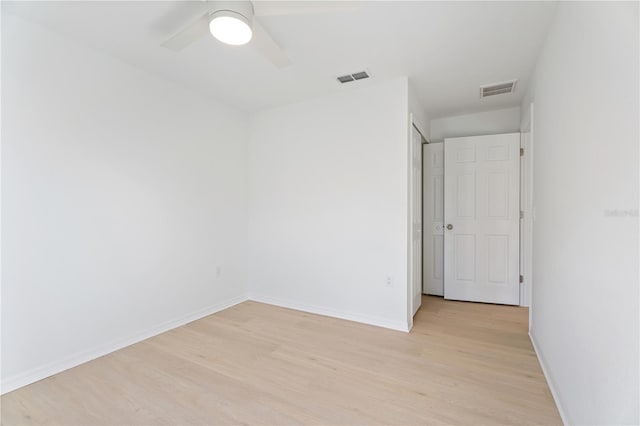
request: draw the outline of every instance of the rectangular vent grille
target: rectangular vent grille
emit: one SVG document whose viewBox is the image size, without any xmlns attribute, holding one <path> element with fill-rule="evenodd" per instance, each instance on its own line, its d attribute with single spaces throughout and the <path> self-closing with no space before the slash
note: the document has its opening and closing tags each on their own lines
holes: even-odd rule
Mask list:
<svg viewBox="0 0 640 426">
<path fill-rule="evenodd" d="M 480 87 L 480 97 L 482 98 L 501 94 L 514 93 L 517 80 L 510 81 L 488 85 L 484 85 Z"/>
<path fill-rule="evenodd" d="M 354 78 L 350 75 L 344 75 L 346 76 L 341 76 L 336 79 L 341 83 L 345 83 L 349 82 L 354 81 Z"/>
<path fill-rule="evenodd" d="M 359 72 L 348 75 L 337 77 L 337 81 L 343 84 L 346 83 L 354 81 L 359 80 L 365 79 L 370 77 L 366 71 L 363 71 Z"/>
</svg>

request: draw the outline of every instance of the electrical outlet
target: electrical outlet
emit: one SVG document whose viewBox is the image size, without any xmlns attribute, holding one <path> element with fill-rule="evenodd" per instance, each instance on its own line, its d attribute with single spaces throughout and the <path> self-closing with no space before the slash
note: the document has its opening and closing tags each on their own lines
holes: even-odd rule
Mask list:
<svg viewBox="0 0 640 426">
<path fill-rule="evenodd" d="M 391 276 L 386 276 L 386 278 L 385 283 L 386 287 L 393 287 L 393 281 Z"/>
</svg>

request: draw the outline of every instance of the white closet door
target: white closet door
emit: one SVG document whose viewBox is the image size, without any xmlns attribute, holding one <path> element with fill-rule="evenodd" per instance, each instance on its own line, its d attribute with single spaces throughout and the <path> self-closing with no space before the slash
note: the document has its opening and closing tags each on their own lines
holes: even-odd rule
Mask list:
<svg viewBox="0 0 640 426">
<path fill-rule="evenodd" d="M 519 301 L 519 176 L 520 160 L 519 156 L 520 134 L 510 134 L 445 139 L 445 237 L 445 298 L 450 299 L 518 305 Z"/>
<path fill-rule="evenodd" d="M 423 146 L 423 237 L 423 292 L 427 294 L 443 296 L 444 292 L 444 175 L 444 143 L 434 143 Z"/>
<path fill-rule="evenodd" d="M 411 197 L 411 217 L 412 227 L 411 256 L 412 260 L 411 271 L 412 295 L 412 309 L 414 316 L 421 305 L 422 289 L 422 138 L 419 132 L 413 126 L 410 131 L 412 131 L 410 144 L 411 166 Z"/>
</svg>

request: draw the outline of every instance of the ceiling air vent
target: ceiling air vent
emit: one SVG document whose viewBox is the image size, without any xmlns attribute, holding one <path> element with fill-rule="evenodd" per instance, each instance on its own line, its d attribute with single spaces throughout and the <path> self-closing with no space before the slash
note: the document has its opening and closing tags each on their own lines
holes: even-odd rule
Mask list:
<svg viewBox="0 0 640 426">
<path fill-rule="evenodd" d="M 487 85 L 480 86 L 480 97 L 482 98 L 501 94 L 514 93 L 517 80 L 512 80 L 510 81 L 504 82 Z"/>
<path fill-rule="evenodd" d="M 358 80 L 365 79 L 370 77 L 368 73 L 366 71 L 363 71 L 359 72 L 348 75 L 337 77 L 337 81 L 343 84 L 346 83 Z"/>
</svg>

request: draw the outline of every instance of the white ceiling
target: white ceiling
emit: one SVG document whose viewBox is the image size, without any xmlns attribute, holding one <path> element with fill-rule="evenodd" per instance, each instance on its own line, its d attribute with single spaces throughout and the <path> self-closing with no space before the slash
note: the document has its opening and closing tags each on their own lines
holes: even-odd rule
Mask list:
<svg viewBox="0 0 640 426">
<path fill-rule="evenodd" d="M 262 17 L 261 22 L 288 54 L 294 65 L 279 71 L 249 46 L 225 46 L 211 37 L 203 38 L 177 54 L 159 45 L 205 9 L 207 2 L 125 2 L 121 1 L 37 2 L 8 3 L 3 1 L 3 13 L 12 13 L 45 26 L 134 65 L 246 111 L 253 111 L 363 84 L 404 75 L 408 76 L 425 109 L 434 117 L 519 105 L 556 6 L 548 2 L 437 2 L 363 1 L 353 10 L 322 14 Z M 479 100 L 479 85 L 514 79 L 519 79 L 516 93 Z M 371 82 L 362 81 L 341 86 L 334 80 L 336 76 L 359 71 L 367 69 L 372 76 Z"/>
</svg>

